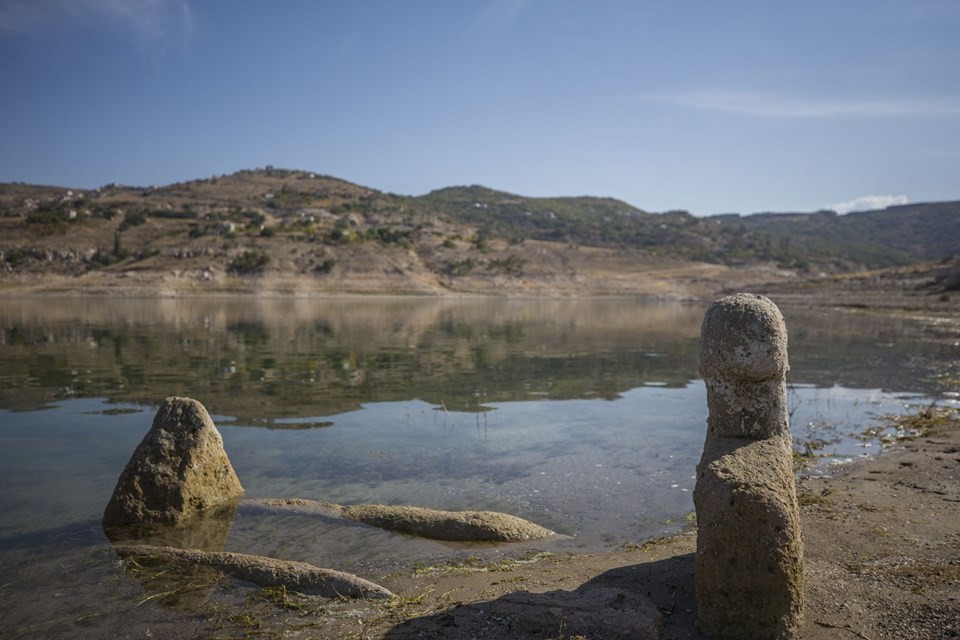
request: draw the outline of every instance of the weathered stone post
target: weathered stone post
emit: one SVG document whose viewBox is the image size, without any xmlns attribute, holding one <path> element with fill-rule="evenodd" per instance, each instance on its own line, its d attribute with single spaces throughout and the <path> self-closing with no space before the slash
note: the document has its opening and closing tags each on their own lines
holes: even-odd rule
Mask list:
<svg viewBox="0 0 960 640">
<path fill-rule="evenodd" d="M 226 507 L 238 500 L 244 491 L 224 450 L 222 439 L 204 406 L 198 401 L 188 398 L 170 397 L 165 400 L 156 414 L 151 428 L 136 449 L 121 475 L 101 521 L 106 528 L 151 525 L 166 525 L 181 526 L 190 522 L 193 516 L 205 511 Z"/>
<path fill-rule="evenodd" d="M 738 294 L 717 300 L 706 312 L 701 331 L 700 373 L 705 379 L 709 412 L 708 428 L 694 495 L 698 526 L 696 565 L 696 587 L 700 628 L 709 635 L 722 640 L 785 639 L 794 637 L 801 621 L 803 581 L 801 532 L 796 495 L 786 394 L 787 336 L 783 318 L 775 304 L 760 295 Z"/>
</svg>

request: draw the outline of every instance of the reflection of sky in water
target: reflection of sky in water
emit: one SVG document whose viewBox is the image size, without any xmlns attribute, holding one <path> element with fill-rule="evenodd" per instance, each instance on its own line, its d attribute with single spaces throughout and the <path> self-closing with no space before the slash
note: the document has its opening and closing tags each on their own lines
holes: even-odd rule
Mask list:
<svg viewBox="0 0 960 640">
<path fill-rule="evenodd" d="M 410 503 L 444 509 L 492 509 L 515 513 L 570 534 L 591 538 L 599 536 L 642 538 L 651 521 L 690 509 L 689 498 L 662 490 L 678 482 L 691 489 L 691 475 L 700 451 L 705 408 L 692 412 L 683 408 L 694 402 L 705 407 L 701 384 L 687 389 L 637 389 L 616 400 L 535 401 L 493 404 L 494 410 L 479 414 L 448 412 L 421 402 L 369 404 L 359 411 L 335 416 L 334 427 L 307 432 L 267 433 L 232 427 L 224 435 L 241 448 L 230 454 L 251 495 L 312 498 L 347 503 L 363 502 Z"/>
<path fill-rule="evenodd" d="M 444 509 L 494 509 L 522 516 L 565 534 L 552 539 L 505 545 L 450 544 L 410 537 L 336 519 L 273 511 L 246 501 L 211 544 L 224 550 L 264 555 L 348 571 L 375 581 L 397 571 L 475 556 L 490 562 L 535 551 L 584 551 L 612 548 L 676 530 L 693 511 L 692 492 L 705 430 L 706 404 L 703 383 L 696 381 L 684 387 L 645 386 L 626 391 L 615 400 L 533 400 L 487 403 L 489 410 L 479 413 L 451 411 L 419 400 L 369 403 L 352 412 L 276 420 L 270 429 L 233 422 L 229 416 L 216 416 L 227 450 L 249 497 L 295 497 L 343 503 L 372 502 L 414 504 Z M 98 522 L 120 473 L 152 421 L 154 409 L 91 398 L 61 401 L 42 411 L 0 413 L 0 566 L 5 566 L 6 604 L 43 632 L 55 628 L 59 637 L 113 637 L 129 628 L 156 628 L 161 623 L 177 626 L 176 612 L 135 604 L 155 594 L 122 569 Z M 908 404 L 927 402 L 925 397 L 834 387 L 794 386 L 790 395 L 795 440 L 830 440 L 819 452 L 844 458 L 878 451 L 878 446 L 848 436 L 878 423 L 876 416 L 903 411 Z M 80 628 L 71 621 L 95 611 L 100 627 Z"/>
<path fill-rule="evenodd" d="M 692 511 L 691 493 L 705 429 L 706 399 L 701 381 L 682 388 L 650 386 L 630 390 L 615 400 L 547 400 L 489 403 L 490 410 L 480 413 L 455 412 L 420 401 L 372 403 L 349 413 L 275 421 L 274 429 L 251 428 L 216 415 L 229 454 L 249 497 L 296 497 L 343 503 L 414 504 L 442 509 L 491 509 L 517 514 L 574 537 L 568 544 L 590 548 L 658 535 Z M 68 400 L 43 411 L 0 414 L 0 485 L 0 538 L 68 526 L 96 526 L 119 474 L 152 420 L 152 409 L 123 413 L 97 399 Z M 818 441 L 817 454 L 844 459 L 878 451 L 879 443 L 851 437 L 880 422 L 880 417 L 924 402 L 924 397 L 869 390 L 795 385 L 790 388 L 793 436 L 798 443 Z M 241 551 L 262 552 L 274 536 L 264 522 L 242 517 L 233 539 Z M 294 516 L 285 528 L 285 537 L 311 536 L 316 523 Z M 310 429 L 282 429 L 306 423 L 328 425 Z"/>
</svg>

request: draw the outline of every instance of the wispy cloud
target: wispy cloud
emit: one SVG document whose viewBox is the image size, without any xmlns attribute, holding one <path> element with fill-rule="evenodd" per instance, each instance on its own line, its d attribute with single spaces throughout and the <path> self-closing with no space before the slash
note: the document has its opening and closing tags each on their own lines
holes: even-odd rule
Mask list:
<svg viewBox="0 0 960 640">
<path fill-rule="evenodd" d="M 86 21 L 103 21 L 128 32 L 139 45 L 145 48 L 166 50 L 184 43 L 193 34 L 193 19 L 188 0 L 0 0 L 0 33 L 36 33 L 52 27 L 83 28 Z"/>
<path fill-rule="evenodd" d="M 766 93 L 744 92 L 698 92 L 692 93 L 658 94 L 645 96 L 648 100 L 692 109 L 774 119 L 815 119 L 869 117 L 960 117 L 960 98 L 923 98 L 888 100 L 861 100 L 797 99 Z"/>
<path fill-rule="evenodd" d="M 835 211 L 839 214 L 845 214 L 854 211 L 865 211 L 883 209 L 891 206 L 908 204 L 908 197 L 904 195 L 870 195 L 860 197 L 853 200 L 828 205 L 824 208 Z"/>
</svg>

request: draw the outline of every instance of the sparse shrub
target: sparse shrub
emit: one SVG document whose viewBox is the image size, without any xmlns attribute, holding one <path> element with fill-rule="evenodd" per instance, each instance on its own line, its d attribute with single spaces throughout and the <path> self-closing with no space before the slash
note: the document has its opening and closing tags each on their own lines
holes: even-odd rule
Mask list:
<svg viewBox="0 0 960 640">
<path fill-rule="evenodd" d="M 329 274 L 332 271 L 336 264 L 336 260 L 332 258 L 328 258 L 314 268 L 315 273 Z"/>
<path fill-rule="evenodd" d="M 261 273 L 269 261 L 269 256 L 262 251 L 254 249 L 252 250 L 247 250 L 233 259 L 228 266 L 228 271 L 240 275 L 247 275 Z"/>
<path fill-rule="evenodd" d="M 371 232 L 372 237 L 385 244 L 399 244 L 406 245 L 410 244 L 413 234 L 411 230 L 402 229 L 397 229 L 386 227 L 379 227 Z"/>
<path fill-rule="evenodd" d="M 351 228 L 349 222 L 345 217 L 341 217 L 336 222 L 333 229 L 329 233 L 327 237 L 330 244 L 345 244 L 359 240 L 356 231 Z"/>
<path fill-rule="evenodd" d="M 124 231 L 132 227 L 141 225 L 145 223 L 147 219 L 146 215 L 143 212 L 135 211 L 126 214 L 119 226 L 119 231 Z"/>
<path fill-rule="evenodd" d="M 122 246 L 121 235 L 119 231 L 115 231 L 114 235 L 113 258 L 120 260 L 127 258 L 129 254 Z"/>
<path fill-rule="evenodd" d="M 517 255 L 511 255 L 505 258 L 499 258 L 491 260 L 486 267 L 488 271 L 496 272 L 498 271 L 512 275 L 520 275 L 527 260 Z"/>
<path fill-rule="evenodd" d="M 10 267 L 15 268 L 24 262 L 26 258 L 24 253 L 21 249 L 18 248 L 11 250 L 4 253 L 4 260 Z"/>
<path fill-rule="evenodd" d="M 477 232 L 473 242 L 476 249 L 484 253 L 489 250 L 489 245 L 490 233 L 486 229 L 481 228 Z"/>
<path fill-rule="evenodd" d="M 251 225 L 258 227 L 264 224 L 266 220 L 266 216 L 259 212 L 250 210 L 240 211 L 239 216 L 243 219 L 247 220 Z"/>
<path fill-rule="evenodd" d="M 27 214 L 26 220 L 28 224 L 49 225 L 60 225 L 66 221 L 65 217 L 58 211 L 52 210 L 38 210 Z"/>
<path fill-rule="evenodd" d="M 476 261 L 471 257 L 459 260 L 454 260 L 447 264 L 445 271 L 448 275 L 457 276 L 470 274 L 476 266 Z"/>
<path fill-rule="evenodd" d="M 95 269 L 99 269 L 113 264 L 118 261 L 118 258 L 110 253 L 105 252 L 98 248 L 88 262 L 88 269 L 94 270 Z"/>
</svg>

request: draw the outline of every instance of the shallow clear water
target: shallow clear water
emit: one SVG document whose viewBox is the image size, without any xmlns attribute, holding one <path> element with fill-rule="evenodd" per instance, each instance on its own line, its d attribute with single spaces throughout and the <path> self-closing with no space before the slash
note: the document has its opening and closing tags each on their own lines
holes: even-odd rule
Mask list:
<svg viewBox="0 0 960 640">
<path fill-rule="evenodd" d="M 530 549 L 597 549 L 645 539 L 681 527 L 693 510 L 691 495 L 705 429 L 706 393 L 697 373 L 697 337 L 704 307 L 628 300 L 483 300 L 351 299 L 91 300 L 6 300 L 0 310 L 0 564 L 12 576 L 0 593 L 9 607 L 25 607 L 59 580 L 57 566 L 67 566 L 76 594 L 55 602 L 59 608 L 80 608 L 84 597 L 105 598 L 105 593 L 83 589 L 110 578 L 120 599 L 140 589 L 119 572 L 98 522 L 122 468 L 150 425 L 157 403 L 167 395 L 188 395 L 202 401 L 212 413 L 248 497 L 294 497 L 341 503 L 413 504 L 443 509 L 492 509 L 520 515 L 564 534 L 553 541 L 496 547 L 441 544 L 298 514 L 276 514 L 245 504 L 207 546 L 269 555 L 352 571 L 374 579 L 398 567 L 460 555 L 512 553 Z M 950 375 L 960 349 L 955 333 L 905 321 L 784 309 L 791 337 L 790 409 L 797 449 L 840 461 L 878 451 L 878 441 L 860 435 L 888 415 L 930 402 L 938 393 L 937 375 Z M 43 612 L 52 600 L 10 623 L 18 629 Z"/>
<path fill-rule="evenodd" d="M 706 417 L 704 384 L 697 380 L 682 388 L 647 386 L 629 390 L 614 400 L 537 400 L 488 404 L 482 413 L 455 412 L 419 400 L 373 403 L 343 414 L 277 420 L 273 429 L 244 426 L 228 416 L 215 415 L 232 462 L 250 498 L 293 497 L 346 504 L 365 503 L 411 504 L 449 510 L 477 509 L 504 511 L 530 519 L 572 538 L 566 543 L 590 548 L 646 538 L 666 531 L 692 511 L 693 470 L 700 455 Z M 40 411 L 23 413 L 0 412 L 3 446 L 0 450 L 0 477 L 6 490 L 0 494 L 0 540 L 78 525 L 95 527 L 118 476 L 153 418 L 150 408 L 106 402 L 99 398 L 61 401 Z M 801 451 L 803 442 L 817 441 L 816 455 L 843 461 L 877 451 L 879 441 L 859 436 L 867 427 L 884 424 L 883 417 L 929 401 L 920 394 L 793 384 L 790 389 L 794 435 Z M 250 531 L 232 536 L 237 551 L 265 553 L 262 532 Z M 310 518 L 298 517 L 304 528 L 300 533 L 283 527 L 288 537 L 309 536 Z M 261 517 L 261 528 L 270 528 L 269 517 Z M 240 521 L 257 519 L 241 510 Z"/>
</svg>

